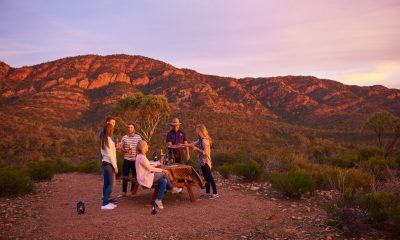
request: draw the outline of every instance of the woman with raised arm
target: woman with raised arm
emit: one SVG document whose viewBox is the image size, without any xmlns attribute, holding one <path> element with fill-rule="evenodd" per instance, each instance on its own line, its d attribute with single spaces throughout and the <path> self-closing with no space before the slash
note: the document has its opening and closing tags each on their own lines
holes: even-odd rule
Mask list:
<svg viewBox="0 0 400 240">
<path fill-rule="evenodd" d="M 204 124 L 198 124 L 195 129 L 198 136 L 198 140 L 190 144 L 194 151 L 198 152 L 197 160 L 201 167 L 202 173 L 206 181 L 206 194 L 205 196 L 211 199 L 215 199 L 215 198 L 219 197 L 216 186 L 215 181 L 211 169 L 212 165 L 211 154 L 211 148 L 212 140 L 208 133 L 208 132 Z M 214 193 L 210 194 L 210 184 Z"/>
</svg>

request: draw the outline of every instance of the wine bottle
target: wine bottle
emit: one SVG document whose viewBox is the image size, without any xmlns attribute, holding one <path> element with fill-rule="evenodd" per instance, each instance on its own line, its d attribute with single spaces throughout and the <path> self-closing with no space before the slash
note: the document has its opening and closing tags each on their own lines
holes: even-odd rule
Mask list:
<svg viewBox="0 0 400 240">
<path fill-rule="evenodd" d="M 171 154 L 170 160 L 171 164 L 175 163 L 175 159 L 174 152 L 172 149 Z"/>
<path fill-rule="evenodd" d="M 160 163 L 163 164 L 165 163 L 165 160 L 163 150 L 161 147 L 160 152 Z"/>
</svg>

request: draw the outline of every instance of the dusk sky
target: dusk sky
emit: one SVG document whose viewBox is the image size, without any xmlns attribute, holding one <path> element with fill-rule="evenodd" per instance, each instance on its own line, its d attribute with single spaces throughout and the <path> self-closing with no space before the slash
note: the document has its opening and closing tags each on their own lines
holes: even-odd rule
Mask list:
<svg viewBox="0 0 400 240">
<path fill-rule="evenodd" d="M 202 73 L 236 77 L 263 77 L 283 75 L 311 75 L 340 81 L 347 84 L 368 85 L 381 84 L 390 87 L 400 88 L 400 0 L 245 0 L 133 0 L 129 1 L 93 0 L 64 0 L 0 0 L 0 59 L 14 67 L 36 64 L 69 56 L 88 54 L 97 54 L 104 55 L 118 53 L 141 55 L 161 60 L 181 68 L 190 68 Z"/>
</svg>

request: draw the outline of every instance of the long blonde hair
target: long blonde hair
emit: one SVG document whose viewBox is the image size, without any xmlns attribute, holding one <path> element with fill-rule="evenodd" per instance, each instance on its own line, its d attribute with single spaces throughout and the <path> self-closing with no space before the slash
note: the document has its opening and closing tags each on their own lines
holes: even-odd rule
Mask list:
<svg viewBox="0 0 400 240">
<path fill-rule="evenodd" d="M 148 150 L 148 145 L 146 141 L 142 140 L 140 140 L 137 144 L 137 154 L 141 154 L 145 155 Z M 145 153 L 144 148 L 147 148 L 147 150 Z"/>
<path fill-rule="evenodd" d="M 208 139 L 210 143 L 211 146 L 212 142 L 212 138 L 210 137 L 208 132 L 204 124 L 198 124 L 196 127 L 197 130 L 200 130 L 198 131 L 201 138 Z"/>
</svg>

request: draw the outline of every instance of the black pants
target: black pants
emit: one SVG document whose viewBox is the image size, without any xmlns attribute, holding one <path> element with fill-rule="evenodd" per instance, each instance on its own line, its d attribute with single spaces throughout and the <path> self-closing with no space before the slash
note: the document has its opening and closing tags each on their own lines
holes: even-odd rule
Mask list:
<svg viewBox="0 0 400 240">
<path fill-rule="evenodd" d="M 130 171 L 132 174 L 132 176 L 136 176 L 136 172 L 135 161 L 130 161 L 126 159 L 124 159 L 122 173 L 123 176 L 125 177 L 129 176 Z M 122 190 L 123 192 L 127 192 L 127 188 L 128 182 L 127 180 L 123 179 Z M 133 182 L 131 186 L 131 191 L 133 191 L 135 185 Z"/>
<path fill-rule="evenodd" d="M 213 191 L 213 194 L 217 194 L 217 190 L 215 182 L 210 168 L 208 164 L 203 165 L 205 166 L 201 166 L 202 173 L 204 178 L 205 178 L 206 182 L 206 193 L 210 193 L 210 183 Z"/>
</svg>

